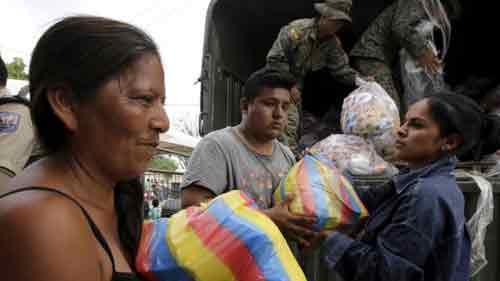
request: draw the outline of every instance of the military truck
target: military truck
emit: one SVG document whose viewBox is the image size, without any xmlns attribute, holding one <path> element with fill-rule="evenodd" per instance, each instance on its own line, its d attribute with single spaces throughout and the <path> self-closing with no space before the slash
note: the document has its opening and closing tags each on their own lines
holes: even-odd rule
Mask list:
<svg viewBox="0 0 500 281">
<path fill-rule="evenodd" d="M 240 119 L 239 101 L 243 83 L 250 73 L 265 65 L 265 58 L 268 51 L 282 26 L 295 19 L 310 17 L 314 17 L 313 0 L 212 0 L 207 11 L 201 75 L 200 116 L 200 134 L 204 135 L 214 130 L 239 123 Z M 492 28 L 498 25 L 495 21 L 494 1 L 482 1 L 478 4 L 473 1 L 461 0 L 461 10 L 457 4 L 457 0 L 441 0 L 449 10 L 452 26 L 452 38 L 449 51 L 445 61 L 446 80 L 452 87 L 474 77 L 484 77 L 498 81 L 499 75 L 496 69 L 500 62 L 500 43 L 483 35 L 493 32 Z M 345 49 L 349 50 L 374 18 L 394 0 L 353 0 L 352 16 L 353 24 L 341 32 L 340 36 Z M 488 229 L 486 241 L 486 249 L 489 265 L 474 279 L 479 280 L 500 280 L 499 254 L 500 250 L 499 235 L 500 180 L 490 179 L 494 183 L 495 207 L 495 219 Z M 320 263 L 317 255 L 303 258 L 308 261 L 303 264 L 308 280 L 338 280 L 334 273 L 327 271 Z M 469 216 L 474 209 L 478 191 L 473 182 L 466 178 L 458 178 L 459 183 L 467 199 L 467 212 Z M 355 179 L 360 184 L 376 183 L 385 179 L 370 177 Z M 327 97 L 316 94 L 308 104 L 322 104 Z M 473 166 L 478 164 L 464 164 Z"/>
</svg>

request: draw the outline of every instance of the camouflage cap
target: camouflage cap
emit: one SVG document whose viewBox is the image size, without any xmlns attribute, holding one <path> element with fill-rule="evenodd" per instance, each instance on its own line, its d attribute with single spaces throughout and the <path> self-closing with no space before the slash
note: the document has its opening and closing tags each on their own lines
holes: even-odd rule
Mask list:
<svg viewBox="0 0 500 281">
<path fill-rule="evenodd" d="M 315 10 L 321 15 L 328 18 L 338 20 L 344 20 L 349 22 L 353 22 L 350 16 L 352 4 L 352 0 L 326 0 L 322 3 L 315 3 L 314 6 Z"/>
</svg>

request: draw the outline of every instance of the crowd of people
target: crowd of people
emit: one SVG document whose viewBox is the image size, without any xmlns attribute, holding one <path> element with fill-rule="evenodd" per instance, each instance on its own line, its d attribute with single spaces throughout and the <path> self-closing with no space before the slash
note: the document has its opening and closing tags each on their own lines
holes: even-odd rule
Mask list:
<svg viewBox="0 0 500 281">
<path fill-rule="evenodd" d="M 272 193 L 301 155 L 298 150 L 301 104 L 305 75 L 326 68 L 333 80 L 355 88 L 357 78 L 378 81 L 399 106 L 401 96 L 394 84 L 391 66 L 400 48 L 406 48 L 425 70 L 437 72 L 442 62 L 411 28 L 426 15 L 415 0 L 398 0 L 382 12 L 362 36 L 351 52 L 352 65 L 336 33 L 341 27 L 350 23 L 351 0 L 328 0 L 316 4 L 317 18 L 296 20 L 282 28 L 267 57 L 267 65 L 249 76 L 242 91 L 240 106 L 242 119 L 240 124 L 212 132 L 203 138 L 192 153 L 182 184 L 182 208 L 197 206 L 233 189 L 245 191 L 288 239 L 296 241 L 303 248 L 321 247 L 324 261 L 346 280 L 470 280 L 471 243 L 464 214 L 464 199 L 453 175 L 458 156 L 491 154 L 500 148 L 499 118 L 468 97 L 446 90 L 430 94 L 409 106 L 396 134 L 395 157 L 407 165 L 382 186 L 356 191 L 371 215 L 365 224 L 350 232 L 313 230 L 316 217 L 290 212 L 293 195 L 276 205 Z M 160 134 L 169 130 L 169 120 L 165 111 L 164 73 L 157 45 L 143 30 L 126 23 L 94 16 L 75 16 L 65 18 L 54 24 L 41 36 L 32 53 L 29 70 L 29 101 L 17 96 L 0 103 L 0 230 L 0 260 L 4 280 L 90 280 L 142 280 L 135 272 L 134 260 L 137 254 L 144 216 L 159 219 L 159 201 L 154 201 L 148 215 L 144 213 L 144 189 L 139 180 L 155 153 Z M 7 74 L 3 62 L 0 66 L 0 95 L 4 95 Z M 38 141 L 43 148 L 43 158 L 30 161 Z"/>
</svg>

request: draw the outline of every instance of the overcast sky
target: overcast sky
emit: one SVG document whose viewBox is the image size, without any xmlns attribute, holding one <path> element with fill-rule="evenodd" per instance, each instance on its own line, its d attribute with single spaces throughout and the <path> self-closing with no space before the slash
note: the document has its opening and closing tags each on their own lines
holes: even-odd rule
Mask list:
<svg viewBox="0 0 500 281">
<path fill-rule="evenodd" d="M 0 0 L 1 13 L 0 20 L 0 52 L 5 62 L 10 62 L 15 56 L 22 57 L 28 65 L 31 51 L 41 35 L 51 24 L 65 16 L 79 14 L 88 14 L 108 17 L 128 22 L 140 27 L 150 34 L 159 46 L 163 61 L 166 78 L 167 112 L 173 120 L 188 114 L 192 116 L 199 112 L 199 84 L 194 85 L 200 73 L 205 18 L 208 5 L 211 0 L 142 0 L 138 1 L 116 0 Z"/>
</svg>

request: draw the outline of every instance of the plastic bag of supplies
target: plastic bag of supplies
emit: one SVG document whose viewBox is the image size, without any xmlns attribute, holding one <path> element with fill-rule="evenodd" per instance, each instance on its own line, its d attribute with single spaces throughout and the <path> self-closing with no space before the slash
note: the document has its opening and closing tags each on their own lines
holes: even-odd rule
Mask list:
<svg viewBox="0 0 500 281">
<path fill-rule="evenodd" d="M 202 207 L 193 207 L 180 211 L 168 219 L 162 219 L 145 223 L 136 263 L 136 268 L 140 275 L 150 281 L 169 281 L 212 280 L 223 281 L 242 280 L 255 281 L 263 280 L 283 281 L 287 280 L 306 281 L 305 276 L 279 230 L 266 215 L 261 212 L 253 201 L 243 191 L 232 191 L 217 197 Z"/>
<path fill-rule="evenodd" d="M 399 127 L 400 123 L 399 111 L 395 103 L 383 88 L 376 82 L 358 80 L 360 86 L 345 98 L 342 105 L 341 122 L 342 130 L 344 134 L 359 136 L 373 143 L 377 153 L 385 159 L 393 155 L 395 142 L 395 130 Z"/>
<path fill-rule="evenodd" d="M 417 62 L 405 49 L 401 49 L 400 53 L 401 71 L 401 77 L 404 90 L 403 100 L 407 108 L 413 103 L 427 95 L 431 95 L 439 92 L 445 89 L 446 85 L 444 79 L 442 66 L 437 73 L 429 73 L 420 66 L 419 66 Z M 424 21 L 415 28 L 422 34 L 432 34 L 434 25 L 428 21 Z M 439 55 L 431 38 L 427 40 L 427 48 L 432 49 L 435 55 Z"/>
<path fill-rule="evenodd" d="M 379 175 L 390 176 L 394 175 L 398 172 L 397 168 L 380 157 L 376 152 L 372 145 L 360 137 L 352 135 L 333 134 L 319 142 L 309 149 L 310 154 L 321 156 L 319 158 L 326 158 L 335 162 L 335 164 L 342 172 L 346 171 L 350 174 L 355 175 Z"/>
<path fill-rule="evenodd" d="M 305 157 L 295 164 L 283 179 L 273 195 L 276 204 L 285 200 L 289 193 L 296 195 L 290 205 L 290 210 L 294 213 L 301 214 L 314 215 L 317 219 L 314 226 L 315 230 L 320 231 L 326 229 L 339 229 L 347 231 L 357 226 L 368 216 L 368 212 L 356 193 L 350 182 L 344 177 L 331 161 L 324 159 L 319 159 L 312 155 L 306 153 Z"/>
<path fill-rule="evenodd" d="M 442 1 L 436 0 L 419 0 L 427 17 L 415 26 L 415 31 L 426 40 L 427 48 L 430 48 L 439 59 L 443 61 L 448 51 L 451 39 L 452 30 L 450 21 L 447 13 Z M 433 94 L 442 90 L 447 87 L 444 79 L 442 66 L 437 73 L 430 73 L 421 68 L 407 50 L 403 48 L 400 52 L 401 77 L 404 88 L 403 100 L 407 106 L 426 95 Z M 439 51 L 435 46 L 440 46 Z M 439 33 L 439 37 L 434 35 Z"/>
<path fill-rule="evenodd" d="M 467 176 L 473 179 L 480 191 L 476 205 L 476 209 L 473 215 L 469 219 L 466 224 L 470 236 L 471 244 L 471 250 L 470 273 L 471 277 L 476 275 L 480 270 L 486 266 L 488 262 L 486 258 L 486 251 L 484 243 L 485 242 L 487 227 L 493 221 L 494 213 L 494 197 L 491 183 L 482 175 L 478 173 L 460 170 L 456 171 L 456 176 Z"/>
</svg>

